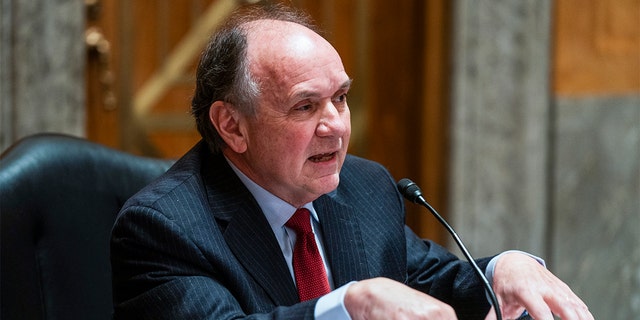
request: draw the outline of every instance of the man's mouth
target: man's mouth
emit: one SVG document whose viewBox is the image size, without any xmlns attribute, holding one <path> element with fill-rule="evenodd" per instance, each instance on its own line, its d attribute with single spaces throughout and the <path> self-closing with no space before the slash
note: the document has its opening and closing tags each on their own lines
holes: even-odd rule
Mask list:
<svg viewBox="0 0 640 320">
<path fill-rule="evenodd" d="M 317 163 L 331 160 L 335 157 L 337 153 L 335 152 L 331 152 L 333 153 L 326 153 L 313 156 L 308 158 L 311 162 Z"/>
</svg>

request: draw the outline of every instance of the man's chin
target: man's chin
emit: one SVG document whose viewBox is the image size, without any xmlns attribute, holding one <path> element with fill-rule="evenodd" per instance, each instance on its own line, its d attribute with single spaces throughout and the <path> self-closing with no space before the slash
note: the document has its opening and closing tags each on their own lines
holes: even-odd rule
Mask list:
<svg viewBox="0 0 640 320">
<path fill-rule="evenodd" d="M 324 194 L 334 191 L 338 186 L 340 180 L 338 172 L 334 174 L 325 176 L 317 180 L 316 183 L 319 193 Z"/>
</svg>

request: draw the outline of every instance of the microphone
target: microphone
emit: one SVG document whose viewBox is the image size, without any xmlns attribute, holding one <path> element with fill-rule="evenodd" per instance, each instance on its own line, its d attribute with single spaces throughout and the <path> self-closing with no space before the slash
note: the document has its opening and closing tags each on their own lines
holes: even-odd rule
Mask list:
<svg viewBox="0 0 640 320">
<path fill-rule="evenodd" d="M 484 274 L 480 269 L 454 230 L 440 215 L 431 205 L 427 203 L 422 194 L 422 192 L 418 185 L 409 179 L 403 177 L 397 184 L 397 188 L 406 199 L 414 203 L 419 204 L 427 208 L 448 231 L 451 235 L 476 273 L 484 283 L 485 290 L 489 297 L 496 313 L 497 320 L 502 320 L 499 304 L 495 294 L 492 288 Z"/>
</svg>

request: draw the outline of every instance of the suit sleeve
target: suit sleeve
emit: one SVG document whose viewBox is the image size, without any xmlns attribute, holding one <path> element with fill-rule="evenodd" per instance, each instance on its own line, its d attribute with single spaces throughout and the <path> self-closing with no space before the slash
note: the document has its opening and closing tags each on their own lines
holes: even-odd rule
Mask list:
<svg viewBox="0 0 640 320">
<path fill-rule="evenodd" d="M 364 241 L 367 245 L 367 253 L 370 258 L 368 264 L 372 276 L 382 276 L 402 281 L 409 286 L 451 305 L 456 310 L 459 319 L 484 319 L 490 308 L 485 295 L 483 283 L 474 272 L 471 264 L 460 259 L 446 249 L 432 241 L 419 238 L 405 223 L 405 200 L 397 189 L 395 180 L 386 168 L 377 163 L 351 156 L 349 166 L 345 165 L 344 176 L 349 184 L 347 190 L 353 192 L 348 201 L 355 207 L 366 213 L 359 222 L 363 232 Z M 479 267 L 484 270 L 489 262 L 490 258 L 475 260 Z"/>
<path fill-rule="evenodd" d="M 461 259 L 433 241 L 419 238 L 408 226 L 404 225 L 404 232 L 406 245 L 406 285 L 428 294 L 451 305 L 456 311 L 459 319 L 484 319 L 489 310 L 490 306 L 486 298 L 483 283 L 475 273 L 471 264 Z M 386 169 L 378 167 L 379 172 L 371 175 L 379 177 L 386 176 L 386 179 L 377 179 L 368 182 L 376 187 L 377 193 L 386 195 L 378 198 L 390 200 L 379 207 L 389 208 L 390 212 L 379 222 L 389 225 L 396 223 L 400 226 L 404 224 L 405 210 L 403 197 L 397 190 L 394 179 Z M 475 260 L 479 267 L 484 270 L 489 262 L 490 258 Z"/>
<path fill-rule="evenodd" d="M 212 261 L 206 258 L 198 247 L 175 222 L 156 210 L 142 206 L 131 206 L 123 211 L 117 221 L 112 232 L 111 252 L 114 292 L 114 319 L 313 319 L 313 312 L 316 300 L 301 303 L 288 307 L 277 307 L 260 313 L 246 314 L 235 296 L 225 284 L 224 261 Z M 235 288 L 235 290 L 248 290 L 252 288 Z M 216 241 L 214 232 L 212 241 Z M 249 294 L 246 299 L 251 299 Z"/>
</svg>

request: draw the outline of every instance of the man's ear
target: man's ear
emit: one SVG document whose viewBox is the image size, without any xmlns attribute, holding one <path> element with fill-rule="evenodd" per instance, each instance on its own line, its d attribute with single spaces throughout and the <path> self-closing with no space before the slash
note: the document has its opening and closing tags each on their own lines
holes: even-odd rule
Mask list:
<svg viewBox="0 0 640 320">
<path fill-rule="evenodd" d="M 221 101 L 214 101 L 210 107 L 209 112 L 209 119 L 228 146 L 230 148 L 237 153 L 242 153 L 246 151 L 246 142 L 243 130 L 241 130 L 241 122 L 244 118 L 235 110 L 234 106 L 229 103 Z"/>
</svg>

